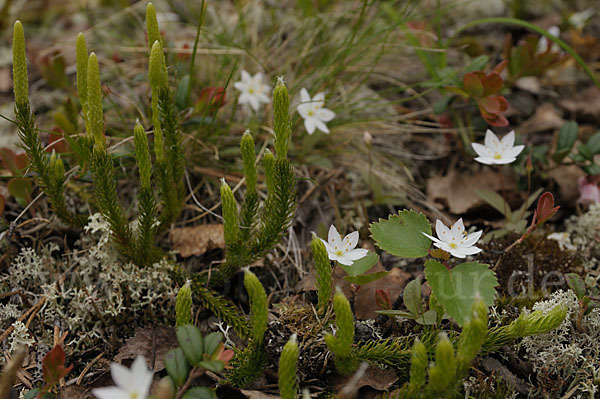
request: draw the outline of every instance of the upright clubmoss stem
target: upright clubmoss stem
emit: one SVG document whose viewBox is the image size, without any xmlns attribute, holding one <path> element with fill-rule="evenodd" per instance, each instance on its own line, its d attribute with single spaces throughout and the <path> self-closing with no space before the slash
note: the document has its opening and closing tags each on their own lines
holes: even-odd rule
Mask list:
<svg viewBox="0 0 600 399">
<path fill-rule="evenodd" d="M 13 32 L 13 78 L 15 101 L 17 108 L 23 108 L 29 105 L 28 90 L 28 84 L 27 65 L 25 45 L 25 40 L 23 27 L 21 22 L 17 20 L 14 25 Z"/>
</svg>

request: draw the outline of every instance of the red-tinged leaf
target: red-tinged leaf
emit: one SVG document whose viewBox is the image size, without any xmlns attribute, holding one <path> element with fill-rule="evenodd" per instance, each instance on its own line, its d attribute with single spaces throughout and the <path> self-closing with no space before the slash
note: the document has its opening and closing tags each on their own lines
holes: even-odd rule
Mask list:
<svg viewBox="0 0 600 399">
<path fill-rule="evenodd" d="M 195 104 L 195 108 L 198 112 L 206 110 L 210 112 L 214 112 L 223 106 L 226 102 L 226 95 L 225 91 L 223 87 L 207 87 L 202 90 L 198 99 Z"/>
<path fill-rule="evenodd" d="M 16 155 L 14 159 L 17 167 L 21 173 L 24 169 L 26 169 L 29 164 L 29 159 L 25 153 L 21 153 Z"/>
<path fill-rule="evenodd" d="M 14 175 L 19 175 L 19 169 L 16 163 L 16 153 L 12 150 L 8 148 L 0 148 L 0 160 L 2 164 L 3 168 L 7 169 Z"/>
<path fill-rule="evenodd" d="M 385 310 L 392 309 L 393 307 L 391 299 L 390 289 L 389 288 L 385 291 L 381 290 L 382 289 L 377 289 L 375 293 L 375 300 L 380 309 Z"/>
<path fill-rule="evenodd" d="M 498 93 L 502 88 L 504 84 L 504 81 L 501 76 L 497 73 L 492 73 L 488 74 L 483 81 L 484 92 L 484 96 L 492 95 Z"/>
<path fill-rule="evenodd" d="M 490 114 L 496 114 L 501 112 L 501 106 L 499 102 L 497 101 L 495 97 L 485 97 L 483 98 L 477 99 L 477 103 L 479 108 Z"/>
<path fill-rule="evenodd" d="M 55 385 L 70 372 L 73 366 L 65 367 L 66 356 L 64 351 L 60 345 L 56 345 L 42 360 L 42 368 L 44 381 L 46 382 L 46 389 Z"/>
<path fill-rule="evenodd" d="M 494 73 L 500 74 L 506 67 L 508 63 L 508 60 L 504 60 L 495 67 L 491 72 Z"/>
<path fill-rule="evenodd" d="M 4 212 L 5 208 L 5 200 L 4 196 L 0 194 L 0 216 L 2 216 Z"/>
<path fill-rule="evenodd" d="M 476 72 L 472 72 L 466 74 L 463 79 L 463 83 L 465 91 L 472 97 L 479 97 L 483 96 L 484 92 L 484 88 L 482 82 Z"/>
<path fill-rule="evenodd" d="M 503 127 L 508 125 L 509 124 L 507 119 L 501 114 L 494 113 L 490 113 L 486 112 L 483 108 L 479 108 L 481 114 L 485 121 L 492 126 L 499 127 Z"/>
<path fill-rule="evenodd" d="M 508 107 L 508 101 L 502 96 L 496 96 L 495 98 L 496 100 L 499 104 L 501 112 L 505 111 Z"/>
<path fill-rule="evenodd" d="M 554 200 L 553 195 L 549 192 L 545 192 L 539 197 L 536 211 L 538 220 L 538 224 L 542 224 L 554 215 L 558 210 L 561 206 L 554 206 Z"/>
<path fill-rule="evenodd" d="M 52 152 L 53 150 L 59 153 L 64 153 L 69 151 L 68 142 L 64 139 L 64 135 L 62 131 L 59 127 L 54 127 L 49 135 L 48 140 L 49 144 L 47 148 L 47 152 Z"/>
</svg>

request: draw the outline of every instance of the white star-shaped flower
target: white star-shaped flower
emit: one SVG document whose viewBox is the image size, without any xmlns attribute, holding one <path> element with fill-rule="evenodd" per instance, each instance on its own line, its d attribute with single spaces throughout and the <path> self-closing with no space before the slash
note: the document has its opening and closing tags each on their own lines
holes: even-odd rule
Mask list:
<svg viewBox="0 0 600 399">
<path fill-rule="evenodd" d="M 235 82 L 234 87 L 241 92 L 237 102 L 240 104 L 249 104 L 252 109 L 256 112 L 259 108 L 261 103 L 270 103 L 270 97 L 266 95 L 270 92 L 271 87 L 263 83 L 263 73 L 258 73 L 252 76 L 246 71 L 242 69 L 241 74 L 241 81 Z"/>
<path fill-rule="evenodd" d="M 297 106 L 297 110 L 304 120 L 304 124 L 308 133 L 312 134 L 316 128 L 325 133 L 329 133 L 329 129 L 325 123 L 331 121 L 335 116 L 334 112 L 324 107 L 325 103 L 325 94 L 322 92 L 316 94 L 312 99 L 306 89 L 302 88 L 300 92 L 301 99 L 301 103 Z"/>
<path fill-rule="evenodd" d="M 521 153 L 525 146 L 521 145 L 514 146 L 515 136 L 514 130 L 510 132 L 500 140 L 498 138 L 492 131 L 488 129 L 485 136 L 484 145 L 476 143 L 472 143 L 472 147 L 479 156 L 474 159 L 481 163 L 490 165 L 493 164 L 509 164 L 515 161 L 517 156 Z"/>
<path fill-rule="evenodd" d="M 481 249 L 474 246 L 474 244 L 478 241 L 482 234 L 482 230 L 469 234 L 466 233 L 463 223 L 462 218 L 449 228 L 447 227 L 439 220 L 437 220 L 435 229 L 438 239 L 423 232 L 424 235 L 431 239 L 436 247 L 445 251 L 458 258 L 464 258 L 468 255 L 473 255 L 481 252 Z"/>
<path fill-rule="evenodd" d="M 329 259 L 348 266 L 352 265 L 354 261 L 358 260 L 364 257 L 368 254 L 368 250 L 364 249 L 355 249 L 358 242 L 359 234 L 357 230 L 347 235 L 342 239 L 341 236 L 336 229 L 334 225 L 331 225 L 328 235 L 328 241 L 321 239 L 324 244 L 327 251 Z"/>
<path fill-rule="evenodd" d="M 153 377 L 153 372 L 148 369 L 145 360 L 143 356 L 138 356 L 132 365 L 131 370 L 117 363 L 111 363 L 111 376 L 116 386 L 97 388 L 92 390 L 93 395 L 100 399 L 146 399 L 148 396 Z"/>
</svg>

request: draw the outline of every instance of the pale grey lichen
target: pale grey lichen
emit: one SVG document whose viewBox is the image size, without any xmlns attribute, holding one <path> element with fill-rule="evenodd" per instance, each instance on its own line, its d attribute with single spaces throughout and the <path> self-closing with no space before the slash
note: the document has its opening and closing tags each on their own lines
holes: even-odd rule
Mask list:
<svg viewBox="0 0 600 399">
<path fill-rule="evenodd" d="M 575 322 L 579 309 L 579 302 L 573 291 L 564 291 L 560 290 L 551 295 L 550 299 L 536 303 L 532 310 L 539 310 L 546 312 L 559 305 L 567 306 L 567 316 L 561 325 L 550 333 L 535 335 L 524 338 L 521 344 L 527 355 L 527 359 L 531 362 L 534 370 L 537 374 L 563 383 L 565 387 L 579 385 L 578 394 L 595 391 L 597 387 L 595 383 L 597 371 L 600 367 L 600 309 L 595 309 L 582 318 L 582 331 L 577 331 Z"/>
<path fill-rule="evenodd" d="M 15 328 L 13 330 L 9 337 L 9 351 L 12 353 L 21 346 L 30 347 L 35 341 L 31 336 L 28 329 L 22 321 L 17 321 L 11 325 Z"/>
<path fill-rule="evenodd" d="M 583 256 L 584 262 L 584 267 L 588 270 L 598 269 L 600 265 L 600 203 L 595 203 L 590 205 L 588 211 L 584 214 L 580 216 L 572 216 L 565 222 L 566 232 L 569 236 L 571 242 Z"/>
<path fill-rule="evenodd" d="M 75 244 L 77 248 L 58 256 L 53 255 L 59 248 L 54 244 L 45 245 L 37 252 L 30 248 L 23 248 L 4 274 L 0 274 L 0 292 L 20 290 L 30 303 L 26 305 L 20 295 L 13 295 L 0 306 L 0 331 L 8 328 L 14 320 L 26 311 L 31 304 L 47 297 L 30 327 L 38 346 L 52 346 L 54 326 L 58 326 L 62 332 L 69 332 L 64 345 L 68 356 L 76 351 L 111 345 L 110 339 L 126 338 L 137 326 L 156 321 L 168 323 L 173 319 L 176 288 L 169 274 L 170 265 L 165 259 L 149 267 L 140 268 L 130 263 L 122 263 L 111 241 L 109 226 L 98 213 L 91 216 L 85 232 Z M 24 337 L 21 330 L 15 332 L 15 339 Z M 59 280 L 64 272 L 64 281 Z"/>
</svg>

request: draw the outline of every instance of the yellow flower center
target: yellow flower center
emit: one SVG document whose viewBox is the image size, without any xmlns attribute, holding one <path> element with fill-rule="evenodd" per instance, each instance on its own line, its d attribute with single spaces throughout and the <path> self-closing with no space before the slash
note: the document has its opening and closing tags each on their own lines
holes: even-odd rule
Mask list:
<svg viewBox="0 0 600 399">
<path fill-rule="evenodd" d="M 254 94 L 254 90 L 255 89 L 251 88 L 248 90 L 249 94 Z"/>
<path fill-rule="evenodd" d="M 314 111 L 310 110 L 308 112 L 309 117 L 310 116 L 314 116 Z"/>
<path fill-rule="evenodd" d="M 494 159 L 498 160 L 502 158 L 500 154 L 499 153 L 495 153 L 494 158 Z"/>
<path fill-rule="evenodd" d="M 137 399 L 139 398 L 139 394 L 136 392 L 132 393 L 131 392 L 130 397 L 132 399 Z"/>
<path fill-rule="evenodd" d="M 337 250 L 336 253 L 337 256 L 342 256 L 343 254 L 341 250 Z"/>
<path fill-rule="evenodd" d="M 450 243 L 449 246 L 454 249 L 458 246 L 454 243 Z"/>
</svg>

